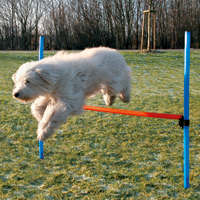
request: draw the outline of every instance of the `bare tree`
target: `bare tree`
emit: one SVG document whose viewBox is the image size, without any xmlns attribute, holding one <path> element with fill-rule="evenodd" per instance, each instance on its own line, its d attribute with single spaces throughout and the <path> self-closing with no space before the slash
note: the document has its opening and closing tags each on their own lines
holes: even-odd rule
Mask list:
<svg viewBox="0 0 200 200">
<path fill-rule="evenodd" d="M 2 0 L 1 3 L 0 9 L 1 31 L 2 37 L 5 38 L 6 43 L 6 47 L 7 46 L 12 49 L 12 50 L 16 48 L 15 45 L 15 41 L 17 37 L 17 29 L 16 14 L 15 16 L 16 10 L 16 0 Z"/>
<path fill-rule="evenodd" d="M 34 44 L 34 49 L 37 50 L 38 46 L 38 42 L 39 32 L 38 34 L 39 28 L 39 23 L 42 17 L 45 10 L 45 6 L 44 1 L 39 0 L 35 0 L 34 2 L 33 9 L 34 11 L 32 15 L 33 23 L 33 27 L 30 28 L 34 29 L 35 34 L 34 32 L 35 37 L 34 35 L 34 41 L 35 39 L 33 46 Z"/>
<path fill-rule="evenodd" d="M 30 16 L 33 10 L 33 0 L 28 1 L 24 0 L 17 0 L 16 3 L 16 12 L 17 18 L 20 24 L 21 42 L 21 49 L 26 50 L 28 49 L 28 38 L 30 34 L 30 23 L 29 23 L 31 19 L 30 20 Z"/>
</svg>

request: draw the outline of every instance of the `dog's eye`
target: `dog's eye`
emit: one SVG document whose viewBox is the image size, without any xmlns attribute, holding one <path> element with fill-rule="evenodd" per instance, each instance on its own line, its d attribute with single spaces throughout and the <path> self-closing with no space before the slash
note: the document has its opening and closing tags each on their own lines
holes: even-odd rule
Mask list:
<svg viewBox="0 0 200 200">
<path fill-rule="evenodd" d="M 26 83 L 27 84 L 31 82 L 27 80 L 26 80 L 25 84 Z"/>
</svg>

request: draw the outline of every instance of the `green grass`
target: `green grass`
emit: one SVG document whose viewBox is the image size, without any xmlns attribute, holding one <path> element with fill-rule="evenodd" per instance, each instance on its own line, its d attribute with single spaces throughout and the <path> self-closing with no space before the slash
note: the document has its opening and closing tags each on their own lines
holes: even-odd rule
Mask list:
<svg viewBox="0 0 200 200">
<path fill-rule="evenodd" d="M 69 118 L 68 122 L 61 127 L 52 138 L 44 142 L 44 160 L 40 160 L 38 154 L 38 142 L 36 138 L 37 123 L 30 112 L 30 105 L 20 103 L 12 98 L 13 85 L 11 77 L 21 64 L 25 62 L 38 59 L 38 53 L 8 52 L 0 52 L 0 147 L 0 199 L 131 199 L 200 199 L 200 139 L 199 135 L 200 129 L 200 109 L 199 105 L 200 99 L 200 51 L 191 52 L 190 95 L 190 117 L 191 121 L 190 132 L 190 188 L 186 190 L 183 187 L 183 131 L 178 125 L 178 121 L 127 116 L 87 111 L 81 116 Z M 152 54 L 143 54 L 131 52 L 121 52 L 125 57 L 128 63 L 132 68 L 132 87 L 131 100 L 130 104 L 123 104 L 118 99 L 112 107 L 117 108 L 153 112 L 183 114 L 183 66 L 184 58 L 183 52 L 171 52 Z M 87 105 L 105 106 L 100 95 L 88 100 Z M 54 54 L 46 52 L 45 56 Z"/>
</svg>

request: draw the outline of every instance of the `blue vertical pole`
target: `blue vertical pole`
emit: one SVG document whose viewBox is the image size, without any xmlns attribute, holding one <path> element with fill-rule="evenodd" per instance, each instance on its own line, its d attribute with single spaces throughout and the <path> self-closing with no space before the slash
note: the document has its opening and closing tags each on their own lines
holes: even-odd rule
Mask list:
<svg viewBox="0 0 200 200">
<path fill-rule="evenodd" d="M 184 129 L 184 186 L 186 189 L 189 188 L 189 122 L 189 86 L 190 68 L 190 32 L 185 32 L 185 41 L 184 60 L 184 118 L 185 122 Z"/>
<path fill-rule="evenodd" d="M 40 36 L 39 43 L 39 60 L 43 59 L 43 55 L 44 41 L 44 37 L 42 36 Z M 43 141 L 40 141 L 39 139 L 39 157 L 40 159 L 44 159 L 43 146 Z"/>
<path fill-rule="evenodd" d="M 44 41 L 44 37 L 42 36 L 40 36 L 39 43 L 39 60 L 43 59 L 43 55 Z"/>
</svg>

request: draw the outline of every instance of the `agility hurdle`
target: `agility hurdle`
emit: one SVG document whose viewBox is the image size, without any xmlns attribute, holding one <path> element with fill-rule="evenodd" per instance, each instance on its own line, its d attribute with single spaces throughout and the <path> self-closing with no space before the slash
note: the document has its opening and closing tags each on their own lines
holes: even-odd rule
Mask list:
<svg viewBox="0 0 200 200">
<path fill-rule="evenodd" d="M 185 39 L 184 60 L 184 116 L 182 115 L 172 114 L 158 113 L 154 113 L 138 111 L 126 110 L 110 108 L 100 107 L 90 106 L 86 105 L 83 107 L 85 111 L 86 110 L 109 113 L 127 115 L 145 117 L 166 119 L 179 120 L 179 126 L 183 128 L 184 132 L 184 187 L 185 189 L 189 188 L 189 121 L 189 88 L 190 66 L 190 32 L 185 32 Z M 39 56 L 39 60 L 43 58 L 43 53 L 44 37 L 42 36 L 40 37 Z M 39 155 L 40 159 L 44 159 L 43 152 L 43 142 L 39 140 Z"/>
</svg>

